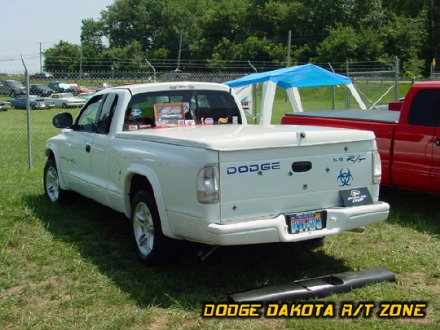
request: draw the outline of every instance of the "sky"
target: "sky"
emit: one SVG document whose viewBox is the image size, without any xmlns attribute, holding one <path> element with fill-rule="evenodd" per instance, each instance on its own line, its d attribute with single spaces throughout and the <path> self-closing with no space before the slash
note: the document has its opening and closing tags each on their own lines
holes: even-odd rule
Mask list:
<svg viewBox="0 0 440 330">
<path fill-rule="evenodd" d="M 106 9 L 115 0 L 0 0 L 0 14 L 2 18 L 0 22 L 0 72 L 12 74 L 23 73 L 24 69 L 21 59 L 22 56 L 30 74 L 40 71 L 40 42 L 43 51 L 54 46 L 61 40 L 80 45 L 81 21 L 87 18 L 99 19 L 101 11 Z"/>
</svg>

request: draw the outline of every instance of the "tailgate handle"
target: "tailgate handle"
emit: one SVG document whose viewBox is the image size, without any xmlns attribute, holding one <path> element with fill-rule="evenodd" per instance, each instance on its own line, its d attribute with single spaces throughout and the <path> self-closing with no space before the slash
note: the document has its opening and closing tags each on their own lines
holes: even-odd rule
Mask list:
<svg viewBox="0 0 440 330">
<path fill-rule="evenodd" d="M 309 171 L 312 167 L 312 163 L 309 161 L 299 161 L 301 162 L 296 162 L 292 163 L 292 170 L 295 172 L 305 172 Z"/>
</svg>

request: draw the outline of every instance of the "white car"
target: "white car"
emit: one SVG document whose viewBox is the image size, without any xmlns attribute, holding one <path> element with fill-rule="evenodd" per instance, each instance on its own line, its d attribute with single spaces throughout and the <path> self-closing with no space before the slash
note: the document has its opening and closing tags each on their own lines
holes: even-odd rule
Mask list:
<svg viewBox="0 0 440 330">
<path fill-rule="evenodd" d="M 55 93 L 50 96 L 51 97 L 45 98 L 46 101 L 51 102 L 57 107 L 67 108 L 72 107 L 81 107 L 87 102 L 84 99 L 76 97 L 71 93 Z"/>
<path fill-rule="evenodd" d="M 274 126 L 248 125 L 239 101 L 230 87 L 221 84 L 186 82 L 173 82 L 124 86 L 107 89 L 94 95 L 82 109 L 75 122 L 69 112 L 56 115 L 53 122 L 56 127 L 63 128 L 60 134 L 48 140 L 45 149 L 47 160 L 44 173 L 44 188 L 47 198 L 54 203 L 61 201 L 66 195 L 66 190 L 73 190 L 125 214 L 131 221 L 133 241 L 139 258 L 147 264 L 158 262 L 163 252 L 168 249 L 166 237 L 175 239 L 196 241 L 214 245 L 232 245 L 313 240 L 366 226 L 387 219 L 390 205 L 379 201 L 379 185 L 381 177 L 381 165 L 373 132 L 319 127 L 282 125 Z M 160 122 L 161 109 L 180 109 L 181 118 L 171 122 Z"/>
<path fill-rule="evenodd" d="M 80 98 L 86 101 L 87 101 L 93 96 L 96 94 L 96 91 L 92 91 L 94 92 L 87 92 L 81 93 L 76 96 L 78 98 Z"/>
</svg>

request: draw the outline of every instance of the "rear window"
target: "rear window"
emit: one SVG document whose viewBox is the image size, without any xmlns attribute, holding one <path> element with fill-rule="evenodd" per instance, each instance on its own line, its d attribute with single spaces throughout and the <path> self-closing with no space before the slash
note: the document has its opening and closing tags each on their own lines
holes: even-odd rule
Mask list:
<svg viewBox="0 0 440 330">
<path fill-rule="evenodd" d="M 431 126 L 440 127 L 440 89 L 427 89 L 425 90 L 421 90 L 414 96 L 410 111 L 409 118 L 409 123 L 412 125 L 427 126 Z"/>
<path fill-rule="evenodd" d="M 141 93 L 133 95 L 130 101 L 126 111 L 124 126 L 124 130 L 129 130 L 141 128 L 149 128 L 163 125 L 158 115 L 158 108 L 163 107 L 169 104 L 172 109 L 177 109 L 182 108 L 181 118 L 176 117 L 176 123 L 178 119 L 189 121 L 194 121 L 194 124 L 198 124 L 211 123 L 215 125 L 222 124 L 242 123 L 239 110 L 233 97 L 229 93 L 221 91 L 203 90 L 172 90 L 166 91 Z M 173 121 L 167 120 L 168 124 Z"/>
</svg>

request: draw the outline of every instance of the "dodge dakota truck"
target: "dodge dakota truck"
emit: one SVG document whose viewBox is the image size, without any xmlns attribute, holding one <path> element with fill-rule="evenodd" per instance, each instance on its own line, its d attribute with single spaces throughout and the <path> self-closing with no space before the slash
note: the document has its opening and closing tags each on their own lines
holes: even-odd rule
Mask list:
<svg viewBox="0 0 440 330">
<path fill-rule="evenodd" d="M 440 193 L 440 81 L 428 81 L 426 82 L 418 82 L 411 86 L 404 100 L 390 103 L 388 110 L 337 110 L 307 111 L 300 113 L 287 113 L 281 120 L 281 124 L 300 125 L 311 125 L 369 130 L 375 133 L 382 164 L 382 185 L 434 193 Z"/>
<path fill-rule="evenodd" d="M 140 259 L 147 264 L 153 264 L 161 260 L 169 238 L 194 241 L 214 245 L 236 245 L 275 242 L 292 242 L 317 239 L 349 230 L 354 230 L 387 219 L 390 205 L 378 199 L 381 174 L 381 163 L 373 133 L 368 131 L 298 126 L 270 126 L 248 125 L 239 101 L 230 87 L 222 84 L 187 82 L 173 82 L 122 86 L 107 89 L 95 95 L 86 103 L 74 121 L 70 113 L 60 113 L 53 118 L 53 125 L 62 129 L 60 134 L 48 140 L 45 147 L 46 161 L 44 172 L 44 188 L 47 198 L 54 203 L 62 201 L 70 189 L 123 213 L 130 219 L 134 246 Z"/>
</svg>

